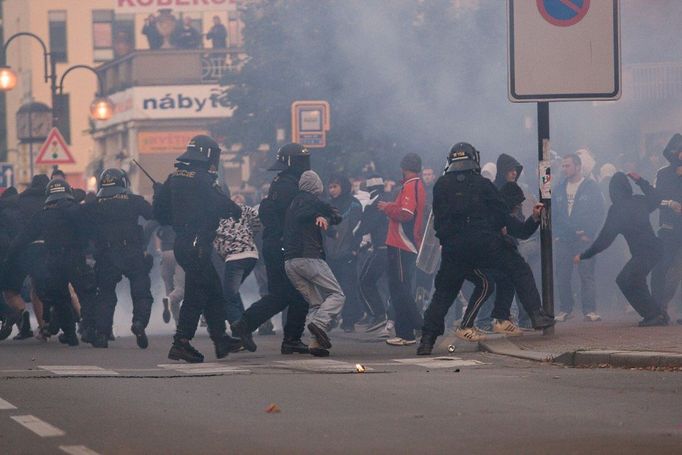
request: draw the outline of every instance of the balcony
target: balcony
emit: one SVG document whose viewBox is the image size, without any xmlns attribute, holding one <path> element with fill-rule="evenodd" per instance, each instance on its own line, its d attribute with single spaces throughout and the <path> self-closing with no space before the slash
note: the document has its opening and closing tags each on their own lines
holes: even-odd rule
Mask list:
<svg viewBox="0 0 682 455">
<path fill-rule="evenodd" d="M 204 49 L 188 50 L 147 50 L 135 51 L 122 57 L 97 67 L 97 72 L 102 78 L 105 96 L 137 86 L 189 85 L 198 84 L 215 84 L 219 82 L 223 75 L 240 67 L 245 55 L 240 49 L 228 49 L 217 51 Z"/>
<path fill-rule="evenodd" d="M 682 62 L 666 62 L 662 63 L 644 64 L 629 65 L 625 66 L 623 79 L 624 87 L 624 94 L 630 94 L 632 99 L 639 101 L 682 100 Z"/>
</svg>

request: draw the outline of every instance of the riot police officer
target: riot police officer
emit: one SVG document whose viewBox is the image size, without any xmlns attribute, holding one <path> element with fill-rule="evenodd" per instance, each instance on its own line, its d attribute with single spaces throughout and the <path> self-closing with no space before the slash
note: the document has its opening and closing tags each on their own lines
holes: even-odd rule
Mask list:
<svg viewBox="0 0 682 455">
<path fill-rule="evenodd" d="M 8 260 L 12 261 L 28 245 L 33 241 L 41 238 L 44 242 L 45 255 L 43 260 L 36 263 L 32 269 L 37 294 L 47 310 L 54 306 L 63 333 L 59 338 L 60 342 L 74 346 L 79 344 L 75 331 L 75 321 L 68 284 L 72 284 L 82 305 L 91 308 L 96 298 L 96 284 L 93 270 L 86 264 L 85 257 L 86 237 L 83 231 L 82 211 L 80 206 L 75 202 L 71 187 L 64 180 L 52 180 L 47 184 L 44 209 L 36 213 L 11 245 L 8 254 Z"/>
<path fill-rule="evenodd" d="M 216 181 L 220 152 L 218 144 L 209 136 L 199 135 L 190 140 L 185 153 L 177 158 L 176 171 L 168 176 L 163 185 L 155 184 L 153 207 L 155 217 L 161 225 L 172 225 L 176 233 L 174 248 L 176 259 L 185 272 L 185 298 L 180 310 L 176 333 L 168 357 L 173 360 L 183 360 L 193 363 L 203 362 L 204 356 L 189 343 L 195 334 L 202 310 L 207 322 L 209 334 L 215 346 L 216 357 L 223 358 L 240 342 L 226 335 L 222 289 L 219 277 L 211 261 L 212 244 L 221 218 L 240 218 L 241 209 L 223 193 Z"/>
<path fill-rule="evenodd" d="M 517 227 L 509 214 L 509 210 L 501 196 L 491 182 L 480 175 L 480 153 L 469 143 L 459 143 L 453 146 L 448 156 L 448 167 L 445 174 L 439 178 L 434 187 L 433 205 L 434 227 L 442 248 L 441 265 L 435 280 L 435 291 L 431 302 L 425 313 L 421 341 L 417 355 L 429 355 L 433 348 L 436 338 L 444 333 L 444 317 L 461 287 L 466 275 L 477 269 L 495 269 L 509 276 L 517 291 L 520 300 L 528 312 L 534 328 L 540 329 L 552 326 L 555 320 L 543 312 L 538 291 L 530 267 L 515 249 L 506 247 L 501 231 L 505 227 L 511 229 Z"/>
<path fill-rule="evenodd" d="M 148 342 L 145 329 L 149 321 L 153 299 L 150 289 L 151 285 L 149 274 L 152 264 L 152 257 L 145 254 L 142 228 L 138 222 L 140 217 L 147 220 L 152 219 L 152 207 L 143 197 L 130 193 L 128 177 L 122 170 L 110 168 L 103 171 L 99 178 L 98 191 L 95 200 L 84 205 L 84 210 L 87 216 L 88 224 L 92 226 L 95 243 L 95 270 L 99 292 L 99 299 L 96 318 L 96 335 L 90 340 L 95 347 L 106 348 L 113 324 L 114 311 L 117 302 L 116 287 L 124 275 L 130 282 L 130 290 L 133 307 L 133 319 L 131 330 L 136 337 L 137 345 L 143 349 L 147 348 Z"/>
<path fill-rule="evenodd" d="M 308 346 L 301 341 L 308 309 L 308 305 L 305 300 L 289 281 L 284 268 L 283 233 L 285 213 L 294 197 L 299 191 L 298 185 L 301 174 L 310 168 L 310 155 L 309 150 L 297 143 L 290 143 L 281 147 L 277 154 L 277 162 L 269 169 L 280 171 L 272 182 L 267 196 L 259 205 L 259 216 L 264 227 L 263 234 L 263 254 L 267 273 L 268 293 L 249 307 L 241 318 L 233 327 L 234 334 L 240 337 L 246 349 L 253 351 L 257 349 L 250 334 L 270 318 L 288 307 L 283 340 L 281 347 L 281 354 L 308 353 Z"/>
</svg>

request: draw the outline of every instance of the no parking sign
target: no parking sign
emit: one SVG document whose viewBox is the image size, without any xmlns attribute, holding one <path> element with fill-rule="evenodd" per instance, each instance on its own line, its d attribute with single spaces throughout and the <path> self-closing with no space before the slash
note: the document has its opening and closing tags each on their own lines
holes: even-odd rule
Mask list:
<svg viewBox="0 0 682 455">
<path fill-rule="evenodd" d="M 529 102 L 567 100 L 612 100 L 620 97 L 620 55 L 619 4 L 617 0 L 508 0 L 509 42 L 509 98 L 515 102 Z"/>
</svg>

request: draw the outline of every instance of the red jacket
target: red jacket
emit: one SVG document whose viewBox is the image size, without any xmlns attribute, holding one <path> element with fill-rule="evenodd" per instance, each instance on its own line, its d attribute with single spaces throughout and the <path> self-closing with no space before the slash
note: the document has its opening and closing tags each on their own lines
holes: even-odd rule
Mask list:
<svg viewBox="0 0 682 455">
<path fill-rule="evenodd" d="M 389 217 L 388 235 L 386 241 L 386 245 L 394 247 L 417 254 L 421 244 L 423 234 L 424 214 L 426 194 L 424 185 L 420 177 L 413 177 L 403 183 L 401 190 L 397 196 L 395 201 L 385 206 L 383 211 Z"/>
</svg>

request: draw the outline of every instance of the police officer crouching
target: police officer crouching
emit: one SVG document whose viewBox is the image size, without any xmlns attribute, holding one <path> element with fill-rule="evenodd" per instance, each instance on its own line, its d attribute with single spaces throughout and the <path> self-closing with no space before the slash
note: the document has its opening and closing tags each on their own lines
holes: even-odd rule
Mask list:
<svg viewBox="0 0 682 455">
<path fill-rule="evenodd" d="M 163 185 L 155 184 L 153 205 L 155 218 L 162 225 L 172 225 L 176 233 L 174 248 L 176 259 L 185 272 L 185 298 L 180 310 L 176 333 L 168 357 L 173 360 L 183 360 L 193 363 L 203 362 L 204 356 L 190 344 L 190 340 L 194 337 L 202 310 L 207 322 L 209 334 L 215 346 L 216 358 L 226 357 L 230 350 L 241 342 L 226 335 L 223 294 L 219 277 L 211 261 L 212 244 L 221 218 L 239 218 L 242 210 L 222 192 L 216 181 L 220 152 L 218 144 L 208 136 L 198 135 L 189 142 L 185 153 L 178 157 L 175 165 L 176 171 L 168 176 Z"/>
<path fill-rule="evenodd" d="M 59 338 L 60 342 L 73 346 L 79 345 L 75 330 L 75 322 L 69 289 L 71 282 L 83 308 L 93 308 L 96 297 L 96 285 L 93 271 L 86 263 L 85 257 L 86 239 L 84 233 L 81 206 L 76 203 L 70 185 L 64 180 L 52 180 L 47 184 L 44 209 L 35 214 L 9 248 L 8 257 L 10 263 L 32 242 L 40 239 L 44 241 L 45 257 L 32 267 L 36 293 L 44 305 L 45 312 L 54 307 L 63 333 Z"/>
<path fill-rule="evenodd" d="M 150 289 L 151 285 L 149 274 L 152 266 L 152 257 L 145 254 L 142 228 L 139 224 L 139 218 L 152 219 L 152 207 L 143 197 L 130 193 L 127 175 L 121 169 L 105 169 L 100 176 L 98 192 L 94 201 L 85 204 L 84 208 L 89 224 L 93 226 L 95 243 L 95 270 L 99 292 L 99 299 L 96 317 L 96 335 L 86 334 L 85 340 L 92 342 L 95 347 L 106 348 L 112 330 L 115 307 L 117 302 L 116 287 L 124 275 L 130 282 L 130 290 L 133 306 L 133 318 L 131 330 L 136 337 L 137 345 L 143 349 L 149 347 L 145 329 L 149 322 L 153 300 Z"/>
<path fill-rule="evenodd" d="M 502 236 L 502 228 L 514 228 L 519 221 L 509 216 L 509 209 L 493 184 L 480 175 L 480 153 L 469 143 L 459 143 L 453 146 L 448 156 L 448 166 L 444 175 L 434 185 L 433 204 L 434 227 L 442 248 L 440 268 L 435 279 L 435 291 L 431 302 L 425 313 L 421 341 L 417 351 L 418 356 L 431 354 L 436 338 L 444 333 L 444 318 L 458 293 L 466 276 L 476 269 L 495 269 L 507 275 L 511 280 L 524 307 L 528 312 L 535 329 L 542 329 L 554 325 L 554 319 L 543 312 L 539 295 L 530 267 L 515 249 L 507 247 Z"/>
</svg>

